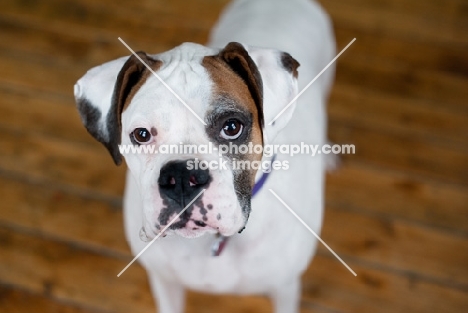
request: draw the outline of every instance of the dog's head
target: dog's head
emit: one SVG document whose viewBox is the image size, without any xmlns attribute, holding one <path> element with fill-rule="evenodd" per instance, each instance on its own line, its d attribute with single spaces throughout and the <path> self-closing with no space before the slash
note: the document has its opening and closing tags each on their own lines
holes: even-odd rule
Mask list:
<svg viewBox="0 0 468 313">
<path fill-rule="evenodd" d="M 75 84 L 75 97 L 83 123 L 89 132 L 108 149 L 116 165 L 122 162 L 121 147 L 155 148 L 153 153 L 134 150 L 123 154 L 127 164 L 140 190 L 144 214 L 143 229 L 149 239 L 160 231 L 204 189 L 204 193 L 195 200 L 168 229 L 185 237 L 197 237 L 208 231 L 229 236 L 242 230 L 247 222 L 251 208 L 251 193 L 255 180 L 256 170 L 248 167 L 238 168 L 232 164 L 237 161 L 259 161 L 262 157 L 261 153 L 242 153 L 234 149 L 220 157 L 216 148 L 222 145 L 261 145 L 272 141 L 278 132 L 287 124 L 294 110 L 293 105 L 271 125 L 267 125 L 293 98 L 297 92 L 296 80 L 298 63 L 288 54 L 274 50 L 254 48 L 231 42 L 223 49 L 217 50 L 194 44 L 186 43 L 170 51 L 156 55 L 148 55 L 142 52 L 132 56 L 118 59 L 92 69 Z M 155 153 L 163 147 L 180 147 L 178 153 Z M 200 166 L 202 162 L 219 165 L 217 169 Z M 197 147 L 209 147 L 211 142 L 212 152 Z"/>
</svg>

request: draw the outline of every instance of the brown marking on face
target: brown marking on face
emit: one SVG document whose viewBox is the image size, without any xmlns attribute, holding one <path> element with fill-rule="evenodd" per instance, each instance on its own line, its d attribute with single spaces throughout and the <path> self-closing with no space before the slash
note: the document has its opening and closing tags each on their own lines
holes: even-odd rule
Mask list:
<svg viewBox="0 0 468 313">
<path fill-rule="evenodd" d="M 223 49 L 218 53 L 217 57 L 226 63 L 231 69 L 234 72 L 245 82 L 254 101 L 257 109 L 259 123 L 262 128 L 264 126 L 263 103 L 263 85 L 260 73 L 256 65 L 244 47 L 244 46 L 236 42 L 231 42 Z"/>
<path fill-rule="evenodd" d="M 155 127 L 152 127 L 150 130 L 150 132 L 153 137 L 157 136 L 157 131 Z"/>
<path fill-rule="evenodd" d="M 245 107 L 248 111 L 252 113 L 252 125 L 250 141 L 251 141 L 253 145 L 263 145 L 262 125 L 263 111 L 259 112 L 259 106 L 256 102 L 252 94 L 252 89 L 257 88 L 261 88 L 261 85 L 253 86 L 249 88 L 248 83 L 242 78 L 218 55 L 216 56 L 208 56 L 204 57 L 202 64 L 208 72 L 214 84 L 213 91 L 213 99 L 221 98 L 221 95 L 227 95 L 239 105 Z M 245 159 L 251 162 L 255 160 L 260 161 L 263 155 L 253 153 L 251 154 L 247 154 Z M 256 170 L 250 170 L 250 177 L 251 185 L 254 186 Z M 257 91 L 256 93 L 261 95 L 261 91 Z M 258 118 L 261 113 L 262 118 Z M 263 99 L 256 99 L 261 101 Z"/>
</svg>

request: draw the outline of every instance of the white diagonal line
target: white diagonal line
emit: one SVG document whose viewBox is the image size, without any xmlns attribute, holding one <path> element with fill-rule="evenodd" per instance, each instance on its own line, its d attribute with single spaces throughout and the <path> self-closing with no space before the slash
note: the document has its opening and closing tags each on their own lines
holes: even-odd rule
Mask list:
<svg viewBox="0 0 468 313">
<path fill-rule="evenodd" d="M 325 72 L 328 67 L 332 65 L 343 52 L 357 39 L 355 38 L 343 49 L 342 49 L 340 53 L 332 60 L 331 60 L 325 68 L 310 82 L 309 82 L 307 86 L 304 87 L 302 91 L 297 94 L 277 115 L 276 116 L 268 125 L 272 125 L 273 122 L 277 119 L 295 102 L 312 84 Z"/>
<path fill-rule="evenodd" d="M 151 245 L 169 228 L 176 220 L 176 219 L 180 217 L 190 205 L 196 201 L 199 197 L 206 189 L 202 189 L 202 191 L 179 213 L 171 221 L 168 225 L 164 227 L 160 233 L 153 239 L 152 239 L 150 243 L 148 243 L 146 247 L 136 255 L 133 259 L 116 277 L 120 277 L 128 268 L 130 266 L 148 249 L 150 245 Z"/>
<path fill-rule="evenodd" d="M 168 85 L 163 81 L 157 73 L 153 71 L 150 66 L 145 63 L 134 51 L 131 47 L 124 42 L 124 40 L 119 37 L 118 38 L 118 39 L 135 57 L 139 59 L 146 68 L 164 85 L 181 103 L 199 120 L 203 125 L 207 124 L 197 115 L 177 93 Z"/>
<path fill-rule="evenodd" d="M 357 276 L 357 274 L 339 257 L 322 239 L 294 212 L 272 189 L 268 189 L 288 210 L 306 227 L 323 245 L 341 262 L 354 276 Z"/>
</svg>

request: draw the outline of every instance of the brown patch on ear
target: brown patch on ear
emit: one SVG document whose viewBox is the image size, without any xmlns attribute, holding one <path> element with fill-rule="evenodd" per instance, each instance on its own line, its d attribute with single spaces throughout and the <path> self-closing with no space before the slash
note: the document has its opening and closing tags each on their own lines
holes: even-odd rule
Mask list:
<svg viewBox="0 0 468 313">
<path fill-rule="evenodd" d="M 263 132 L 262 130 L 264 121 L 263 114 L 263 89 L 261 77 L 257 67 L 242 45 L 238 43 L 230 43 L 215 56 L 208 56 L 204 57 L 202 64 L 208 72 L 214 84 L 214 88 L 215 100 L 217 95 L 221 98 L 227 95 L 240 105 L 246 107 L 248 111 L 252 113 L 252 125 L 250 142 L 255 145 L 263 145 Z M 248 161 L 261 160 L 262 154 L 245 155 Z M 255 181 L 255 175 L 256 171 L 252 169 L 249 179 L 252 187 Z"/>
<path fill-rule="evenodd" d="M 282 51 L 281 58 L 281 62 L 283 66 L 288 72 L 292 74 L 294 78 L 297 78 L 298 77 L 298 73 L 297 69 L 300 65 L 300 63 L 292 57 L 289 53 L 283 52 Z"/>
<path fill-rule="evenodd" d="M 119 73 L 116 82 L 112 99 L 111 108 L 107 117 L 107 126 L 109 138 L 108 148 L 116 164 L 118 165 L 122 162 L 122 157 L 118 149 L 118 146 L 121 141 L 121 114 L 128 106 L 133 97 L 146 80 L 151 73 L 141 61 L 133 54 L 125 63 Z M 148 65 L 153 69 L 157 69 L 162 65 L 161 61 L 150 58 L 145 52 L 137 52 L 137 55 Z"/>
</svg>

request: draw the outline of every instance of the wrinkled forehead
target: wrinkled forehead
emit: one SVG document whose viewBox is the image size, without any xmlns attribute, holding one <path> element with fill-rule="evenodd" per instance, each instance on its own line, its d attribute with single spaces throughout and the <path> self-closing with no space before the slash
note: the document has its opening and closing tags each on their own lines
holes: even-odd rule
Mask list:
<svg viewBox="0 0 468 313">
<path fill-rule="evenodd" d="M 158 61 L 152 68 L 153 72 L 147 71 L 145 76 L 132 93 L 132 97 L 128 101 L 125 106 L 123 123 L 129 114 L 133 119 L 148 118 L 159 116 L 158 121 L 163 122 L 168 115 L 177 115 L 181 121 L 191 113 L 187 106 L 202 118 L 211 100 L 213 86 L 209 74 L 202 63 L 205 56 L 217 53 L 217 50 L 208 48 L 200 45 L 190 43 L 186 43 L 171 50 L 151 57 Z M 197 119 L 192 114 L 193 122 Z"/>
<path fill-rule="evenodd" d="M 136 120 L 147 119 L 157 119 L 160 127 L 169 128 L 174 121 L 176 115 L 178 124 L 200 123 L 187 106 L 204 121 L 207 112 L 222 109 L 218 106 L 225 106 L 229 109 L 235 107 L 243 111 L 255 112 L 255 105 L 245 84 L 240 78 L 216 57 L 219 50 L 192 43 L 186 43 L 164 53 L 151 56 L 159 61 L 153 68 L 154 73 L 148 72 L 143 82 L 139 84 L 125 107 L 122 122 L 128 125 Z"/>
<path fill-rule="evenodd" d="M 181 92 L 182 92 L 191 86 L 197 87 L 202 83 L 207 81 L 208 76 L 205 68 L 202 63 L 206 56 L 216 54 L 218 50 L 205 47 L 201 45 L 190 43 L 185 43 L 171 50 L 154 56 L 154 58 L 160 61 L 160 64 L 157 69 L 157 75 L 165 82 L 173 88 L 179 88 Z M 159 80 L 153 74 L 153 78 L 156 78 L 156 83 Z"/>
</svg>

